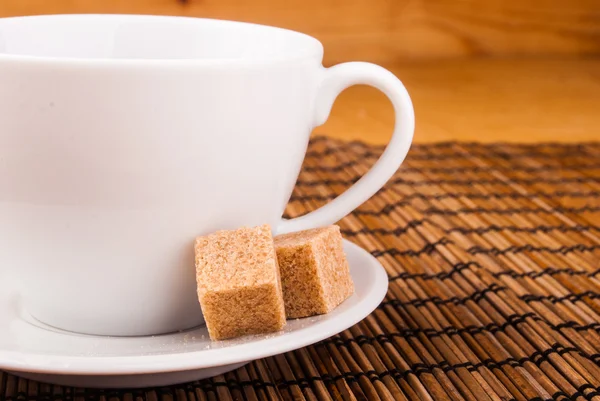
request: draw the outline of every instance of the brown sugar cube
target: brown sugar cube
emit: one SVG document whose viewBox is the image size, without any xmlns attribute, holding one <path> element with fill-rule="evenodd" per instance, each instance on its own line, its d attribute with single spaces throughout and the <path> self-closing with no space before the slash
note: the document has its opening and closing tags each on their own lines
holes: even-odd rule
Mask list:
<svg viewBox="0 0 600 401">
<path fill-rule="evenodd" d="M 220 340 L 250 334 L 257 334 L 281 330 L 286 323 L 280 276 L 270 228 L 267 224 L 256 228 L 242 228 L 230 231 L 221 231 L 197 238 L 195 244 L 195 258 L 199 301 L 211 339 Z"/>
<path fill-rule="evenodd" d="M 355 291 L 345 254 L 343 250 L 342 237 L 338 226 L 329 226 L 322 228 L 314 229 L 277 236 L 274 240 L 280 269 L 286 314 L 288 318 L 298 318 L 328 313 L 350 296 Z"/>
</svg>

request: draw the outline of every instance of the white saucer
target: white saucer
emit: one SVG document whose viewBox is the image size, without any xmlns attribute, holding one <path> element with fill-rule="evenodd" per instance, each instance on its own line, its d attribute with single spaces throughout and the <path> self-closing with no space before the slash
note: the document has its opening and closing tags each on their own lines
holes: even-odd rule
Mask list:
<svg viewBox="0 0 600 401">
<path fill-rule="evenodd" d="M 23 308 L 17 294 L 0 294 L 0 368 L 23 377 L 45 382 L 78 387 L 110 387 L 115 388 L 161 386 L 207 378 L 232 370 L 253 360 L 282 353 L 315 343 L 338 333 L 354 325 L 372 312 L 384 298 L 388 284 L 386 272 L 376 259 L 356 245 L 346 241 L 344 245 L 356 289 L 355 294 L 329 314 L 305 319 L 290 320 L 283 331 L 267 335 L 260 335 L 225 341 L 211 342 L 204 326 L 189 331 L 157 336 L 141 337 L 105 337 L 84 335 L 62 331 L 43 324 L 31 317 Z"/>
</svg>

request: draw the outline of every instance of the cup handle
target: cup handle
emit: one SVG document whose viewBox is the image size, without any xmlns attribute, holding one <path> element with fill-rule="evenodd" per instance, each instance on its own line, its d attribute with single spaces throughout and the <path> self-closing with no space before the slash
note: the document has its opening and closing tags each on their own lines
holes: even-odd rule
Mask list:
<svg viewBox="0 0 600 401">
<path fill-rule="evenodd" d="M 276 230 L 277 234 L 292 232 L 333 224 L 348 214 L 376 193 L 392 176 L 397 170 L 406 156 L 412 141 L 414 130 L 414 112 L 411 100 L 404 86 L 398 78 L 388 70 L 374 64 L 362 62 L 348 62 L 323 70 L 322 82 L 317 95 L 315 106 L 314 126 L 320 126 L 327 120 L 334 102 L 337 97 L 344 89 L 357 84 L 369 85 L 382 91 L 391 101 L 395 112 L 395 125 L 392 137 L 385 150 L 372 168 L 363 177 L 347 190 L 329 203 L 320 208 L 305 215 L 292 219 L 282 221 Z"/>
</svg>

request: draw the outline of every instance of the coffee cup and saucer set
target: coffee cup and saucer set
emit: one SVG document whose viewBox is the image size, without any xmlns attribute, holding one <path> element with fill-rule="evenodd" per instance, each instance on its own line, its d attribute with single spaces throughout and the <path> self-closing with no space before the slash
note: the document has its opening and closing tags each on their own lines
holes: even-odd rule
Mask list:
<svg viewBox="0 0 600 401">
<path fill-rule="evenodd" d="M 414 129 L 414 110 L 404 86 L 391 72 L 370 63 L 351 62 L 324 69 L 322 44 L 312 37 L 288 30 L 246 23 L 193 18 L 126 15 L 53 15 L 0 19 L 0 341 L 0 369 L 22 377 L 61 385 L 114 388 L 160 386 L 196 380 L 227 372 L 253 360 L 304 347 L 341 332 L 368 316 L 384 298 L 387 288 L 387 273 L 375 258 L 355 244 L 343 242 L 356 292 L 329 314 L 290 321 L 282 332 L 211 342 L 203 322 L 196 291 L 193 245 L 195 237 L 221 229 L 270 224 L 275 235 L 333 224 L 377 192 L 396 171 L 409 151 Z M 355 84 L 371 85 L 388 95 L 397 115 L 392 139 L 376 164 L 356 184 L 324 207 L 292 220 L 281 219 L 297 179 L 313 128 L 325 123 L 337 94 Z"/>
</svg>

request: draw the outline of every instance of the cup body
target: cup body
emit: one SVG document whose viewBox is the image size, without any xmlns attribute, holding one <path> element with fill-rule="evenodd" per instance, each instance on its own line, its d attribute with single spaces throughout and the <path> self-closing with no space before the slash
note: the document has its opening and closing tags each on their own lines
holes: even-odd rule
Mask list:
<svg viewBox="0 0 600 401">
<path fill-rule="evenodd" d="M 300 170 L 313 124 L 313 105 L 321 71 L 322 47 L 318 41 L 302 34 L 268 27 L 233 22 L 171 17 L 79 15 L 0 19 L 0 238 L 0 269 L 9 271 L 23 297 L 26 309 L 40 321 L 65 330 L 102 335 L 149 335 L 185 329 L 203 323 L 196 296 L 193 242 L 196 236 L 220 229 L 279 222 Z"/>
</svg>

